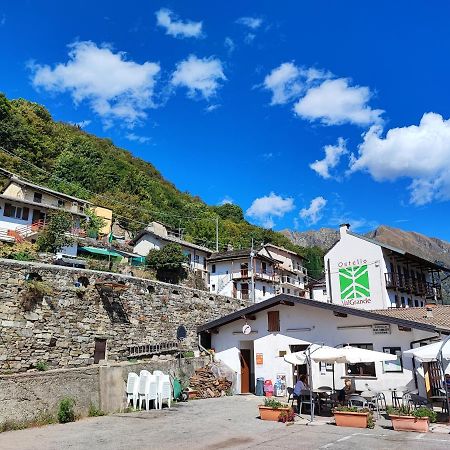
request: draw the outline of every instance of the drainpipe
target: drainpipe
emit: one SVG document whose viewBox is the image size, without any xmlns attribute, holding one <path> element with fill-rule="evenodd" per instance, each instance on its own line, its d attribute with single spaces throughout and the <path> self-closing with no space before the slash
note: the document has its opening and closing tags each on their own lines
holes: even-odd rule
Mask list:
<svg viewBox="0 0 450 450">
<path fill-rule="evenodd" d="M 201 334 L 198 334 L 198 346 L 200 350 L 206 352 L 210 358 L 210 362 L 212 365 L 214 358 L 214 357 L 212 353 L 201 345 Z"/>
<path fill-rule="evenodd" d="M 425 342 L 431 340 L 437 339 L 441 339 L 441 335 L 440 332 L 437 336 L 433 336 L 428 338 L 424 338 L 416 340 L 410 342 L 410 349 L 414 349 L 413 345 L 418 343 Z M 415 358 L 413 356 L 412 361 L 414 380 L 416 389 L 418 389 L 418 384 L 416 370 Z"/>
</svg>

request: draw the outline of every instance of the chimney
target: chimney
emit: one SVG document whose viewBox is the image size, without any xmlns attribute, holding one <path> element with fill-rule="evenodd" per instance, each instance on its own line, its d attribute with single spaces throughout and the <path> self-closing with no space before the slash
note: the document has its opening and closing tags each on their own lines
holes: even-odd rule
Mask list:
<svg viewBox="0 0 450 450">
<path fill-rule="evenodd" d="M 426 318 L 433 318 L 433 310 L 431 306 L 429 305 L 427 305 L 426 308 Z"/>
<path fill-rule="evenodd" d="M 341 239 L 346 235 L 349 228 L 350 228 L 350 224 L 346 223 L 345 224 L 341 224 L 339 227 L 340 237 Z"/>
</svg>

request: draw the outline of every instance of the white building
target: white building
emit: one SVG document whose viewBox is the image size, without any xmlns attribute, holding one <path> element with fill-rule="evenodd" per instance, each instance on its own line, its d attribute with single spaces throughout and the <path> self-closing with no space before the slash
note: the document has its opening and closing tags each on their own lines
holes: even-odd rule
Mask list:
<svg viewBox="0 0 450 450">
<path fill-rule="evenodd" d="M 419 307 L 431 302 L 441 302 L 442 296 L 439 272 L 448 269 L 406 251 L 351 232 L 348 224 L 340 225 L 340 240 L 324 255 L 325 275 L 328 295 L 327 302 L 347 306 L 354 306 L 365 309 L 383 309 L 393 307 Z"/>
<path fill-rule="evenodd" d="M 435 306 L 432 313 L 423 308 L 397 309 L 370 311 L 284 295 L 279 295 L 198 327 L 203 347 L 214 349 L 217 358 L 235 371 L 237 382 L 234 387 L 236 393 L 253 392 L 257 377 L 274 381 L 279 377 L 284 378 L 288 387 L 294 385 L 298 374 L 306 372 L 306 366 L 299 366 L 295 368 L 284 360 L 284 354 L 304 350 L 312 343 L 322 343 L 333 347 L 344 343 L 368 349 L 400 355 L 402 351 L 425 344 L 439 337 L 441 333 L 450 334 L 450 306 Z M 436 369 L 431 363 L 416 368 L 418 377 L 414 377 L 413 360 L 399 357 L 396 362 L 381 363 L 336 364 L 334 368 L 334 383 L 337 389 L 342 388 L 346 377 L 353 378 L 356 390 L 372 389 L 385 391 L 389 402 L 389 389 L 406 385 L 412 389 L 418 388 L 421 395 L 432 395 L 442 384 L 442 377 L 435 377 Z M 333 367 L 312 363 L 313 386 L 333 386 Z M 244 334 L 244 325 L 250 325 L 251 330 Z"/>
<path fill-rule="evenodd" d="M 314 300 L 327 302 L 328 298 L 326 283 L 325 278 L 322 278 L 324 279 L 311 281 L 308 284 L 310 298 Z"/>
<path fill-rule="evenodd" d="M 219 253 L 215 253 L 209 257 L 207 265 L 208 269 L 209 285 L 210 292 L 230 297 L 246 300 L 253 300 L 252 295 L 252 279 L 255 287 L 255 301 L 257 302 L 276 295 L 275 286 L 278 281 L 278 276 L 275 271 L 277 261 L 270 257 L 260 254 L 254 250 L 253 267 L 251 265 L 251 249 L 245 249 L 243 250 L 236 250 Z"/>
<path fill-rule="evenodd" d="M 182 239 L 177 231 L 171 229 L 159 222 L 152 222 L 133 239 L 131 243 L 134 247 L 133 252 L 138 255 L 146 257 L 151 249 L 155 249 L 159 250 L 169 243 L 178 243 L 182 248 L 184 253 L 188 258 L 188 265 L 191 270 L 201 272 L 203 277 L 206 278 L 207 272 L 207 258 L 213 252 L 206 247 L 194 244 Z"/>
</svg>

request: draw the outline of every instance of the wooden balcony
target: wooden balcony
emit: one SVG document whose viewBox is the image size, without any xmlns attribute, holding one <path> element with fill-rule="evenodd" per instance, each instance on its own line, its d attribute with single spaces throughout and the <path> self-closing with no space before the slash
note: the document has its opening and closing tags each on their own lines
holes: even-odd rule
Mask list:
<svg viewBox="0 0 450 450">
<path fill-rule="evenodd" d="M 279 275 L 272 271 L 254 271 L 253 275 L 255 280 L 259 280 L 273 282 L 279 282 Z M 246 269 L 242 269 L 238 272 L 231 273 L 231 279 L 237 280 L 241 279 L 243 280 L 252 278 L 252 270 Z"/>
<path fill-rule="evenodd" d="M 433 299 L 442 300 L 442 293 L 440 283 L 432 283 L 407 276 L 403 274 L 393 273 L 385 273 L 386 287 L 389 289 L 394 289 L 406 293 L 429 299 Z"/>
</svg>

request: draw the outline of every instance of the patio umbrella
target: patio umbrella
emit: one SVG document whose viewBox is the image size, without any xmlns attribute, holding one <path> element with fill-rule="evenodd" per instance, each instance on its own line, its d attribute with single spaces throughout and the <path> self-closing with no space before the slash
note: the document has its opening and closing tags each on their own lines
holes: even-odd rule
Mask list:
<svg viewBox="0 0 450 450">
<path fill-rule="evenodd" d="M 403 352 L 403 355 L 407 357 L 414 357 L 420 361 L 425 362 L 438 361 L 440 365 L 443 374 L 445 374 L 445 365 L 444 360 L 450 360 L 450 335 L 441 341 L 421 347 L 416 348 Z M 450 407 L 449 392 L 448 388 L 447 383 L 444 383 L 445 394 L 446 398 L 447 406 L 447 413 L 450 418 Z"/>
</svg>

